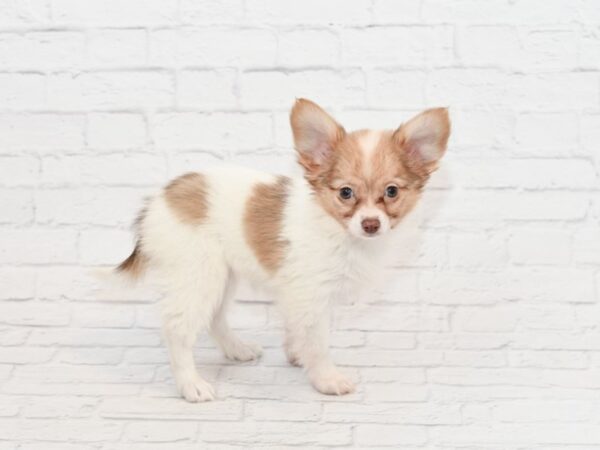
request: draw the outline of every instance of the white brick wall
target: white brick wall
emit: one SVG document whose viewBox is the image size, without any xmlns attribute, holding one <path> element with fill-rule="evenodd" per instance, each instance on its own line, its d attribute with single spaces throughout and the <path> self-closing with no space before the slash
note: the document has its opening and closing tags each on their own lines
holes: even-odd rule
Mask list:
<svg viewBox="0 0 600 450">
<path fill-rule="evenodd" d="M 0 0 L 0 449 L 95 450 L 317 448 L 339 447 L 450 450 L 600 450 L 600 3 L 596 0 L 317 0 L 289 2 L 278 0 Z M 250 366 L 227 364 L 206 337 L 199 341 L 197 359 L 209 379 L 216 382 L 219 401 L 193 406 L 177 399 L 160 339 L 154 293 L 145 288 L 121 293 L 102 290 L 85 275 L 92 266 L 114 264 L 126 255 L 132 242 L 129 228 L 141 199 L 178 173 L 225 161 L 285 172 L 295 171 L 287 113 L 295 96 L 309 96 L 331 110 L 347 127 L 394 127 L 425 106 L 450 105 L 454 127 L 448 155 L 415 216 L 421 230 L 410 235 L 388 272 L 387 286 L 369 293 L 359 303 L 339 305 L 334 316 L 334 358 L 361 382 L 358 393 L 341 399 L 313 393 L 299 370 L 286 365 L 280 346 L 280 320 L 261 295 L 245 290 L 234 313 L 234 325 L 267 348 L 263 360 Z"/>
</svg>

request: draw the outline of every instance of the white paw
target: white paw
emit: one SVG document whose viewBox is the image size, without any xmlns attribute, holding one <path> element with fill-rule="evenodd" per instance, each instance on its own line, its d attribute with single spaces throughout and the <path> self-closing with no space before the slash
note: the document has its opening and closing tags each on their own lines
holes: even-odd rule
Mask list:
<svg viewBox="0 0 600 450">
<path fill-rule="evenodd" d="M 295 353 L 288 348 L 290 347 L 285 346 L 284 349 L 288 362 L 293 366 L 300 367 L 302 367 L 299 356 Z"/>
<path fill-rule="evenodd" d="M 335 368 L 328 369 L 315 372 L 309 375 L 312 384 L 320 393 L 331 395 L 343 395 L 351 393 L 355 391 L 355 384 L 347 377 L 340 372 Z"/>
<path fill-rule="evenodd" d="M 262 354 L 262 349 L 259 345 L 250 343 L 247 344 L 239 341 L 223 349 L 225 356 L 229 359 L 237 361 L 250 361 L 258 359 Z"/>
<path fill-rule="evenodd" d="M 196 374 L 195 376 L 185 379 L 178 383 L 178 388 L 181 395 L 185 400 L 192 403 L 210 401 L 215 400 L 215 393 L 213 387 L 199 376 Z"/>
</svg>

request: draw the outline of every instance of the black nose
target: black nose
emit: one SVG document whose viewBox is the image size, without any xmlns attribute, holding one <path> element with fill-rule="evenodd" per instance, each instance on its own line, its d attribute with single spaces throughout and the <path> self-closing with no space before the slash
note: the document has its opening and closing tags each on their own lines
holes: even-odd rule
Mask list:
<svg viewBox="0 0 600 450">
<path fill-rule="evenodd" d="M 369 234 L 373 234 L 377 232 L 379 230 L 380 226 L 380 222 L 378 218 L 367 218 L 362 220 L 361 224 L 364 231 Z"/>
</svg>

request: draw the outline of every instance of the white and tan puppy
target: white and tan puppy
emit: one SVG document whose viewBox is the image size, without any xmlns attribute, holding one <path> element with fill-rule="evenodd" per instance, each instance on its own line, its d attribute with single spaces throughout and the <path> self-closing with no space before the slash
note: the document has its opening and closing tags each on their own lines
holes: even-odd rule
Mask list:
<svg viewBox="0 0 600 450">
<path fill-rule="evenodd" d="M 328 347 L 329 304 L 339 296 L 363 286 L 369 279 L 369 273 L 378 270 L 379 259 L 386 246 L 384 236 L 398 225 L 418 200 L 421 191 L 445 150 L 450 130 L 447 109 L 429 109 L 394 130 L 348 132 L 315 103 L 300 98 L 291 110 L 291 124 L 300 163 L 305 177 L 296 179 L 237 168 L 221 169 L 183 175 L 173 181 L 147 205 L 137 220 L 138 241 L 134 251 L 116 270 L 137 278 L 149 267 L 155 267 L 165 278 L 167 293 L 162 305 L 162 320 L 174 377 L 181 396 L 192 402 L 214 399 L 214 389 L 196 371 L 192 349 L 198 332 L 207 330 L 228 358 L 243 361 L 255 359 L 261 355 L 260 347 L 242 342 L 228 326 L 226 314 L 236 280 L 243 277 L 262 284 L 273 292 L 285 323 L 285 350 L 290 363 L 304 367 L 309 380 L 318 391 L 327 394 L 345 394 L 354 391 L 353 382 L 340 372 L 330 358 Z"/>
</svg>

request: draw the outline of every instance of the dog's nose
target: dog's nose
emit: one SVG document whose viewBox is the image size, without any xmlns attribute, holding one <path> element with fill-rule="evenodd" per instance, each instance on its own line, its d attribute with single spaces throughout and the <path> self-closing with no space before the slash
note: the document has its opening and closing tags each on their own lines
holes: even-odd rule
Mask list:
<svg viewBox="0 0 600 450">
<path fill-rule="evenodd" d="M 361 224 L 364 231 L 368 234 L 372 234 L 376 233 L 379 229 L 381 224 L 378 218 L 367 218 L 362 220 Z"/>
</svg>

